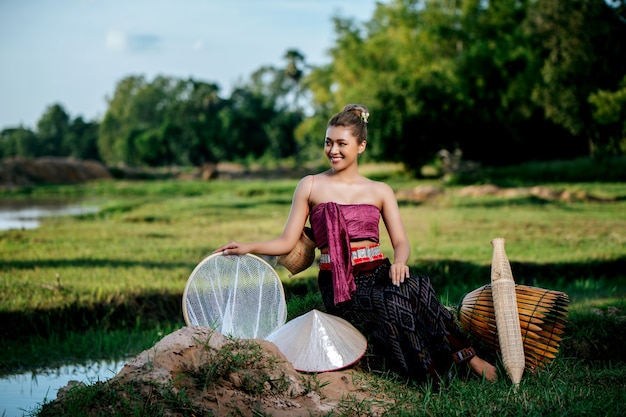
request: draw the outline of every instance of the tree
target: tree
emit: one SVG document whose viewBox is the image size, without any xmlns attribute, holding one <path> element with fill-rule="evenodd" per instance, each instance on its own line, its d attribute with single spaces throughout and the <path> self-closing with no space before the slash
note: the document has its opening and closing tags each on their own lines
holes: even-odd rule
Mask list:
<svg viewBox="0 0 626 417">
<path fill-rule="evenodd" d="M 80 115 L 70 123 L 68 130 L 63 142 L 63 148 L 67 150 L 67 156 L 71 156 L 80 159 L 101 160 L 98 148 L 98 134 L 99 124 L 94 121 L 85 121 Z"/>
<path fill-rule="evenodd" d="M 265 123 L 270 123 L 274 118 L 274 110 L 267 97 L 241 86 L 234 89 L 229 99 L 228 104 L 220 113 L 224 128 L 228 133 L 229 140 L 223 146 L 229 160 L 243 160 L 247 158 L 259 158 L 265 153 L 269 145 L 270 140 L 264 128 Z"/>
<path fill-rule="evenodd" d="M 568 130 L 575 137 L 587 142 L 589 156 L 614 152 L 593 117 L 589 96 L 599 90 L 615 90 L 626 73 L 626 44 L 621 40 L 626 39 L 626 24 L 618 12 L 623 11 L 623 2 L 617 2 L 615 9 L 604 0 L 537 0 L 533 6 L 529 25 L 536 39 L 537 45 L 542 48 L 543 67 L 541 71 L 541 81 L 533 91 L 533 98 L 544 110 L 546 117 Z"/>
<path fill-rule="evenodd" d="M 533 90 L 539 79 L 542 61 L 533 46 L 531 36 L 525 26 L 531 1 L 503 0 L 496 2 L 486 2 L 478 0 L 463 1 L 458 13 L 460 17 L 457 39 L 459 53 L 455 63 L 457 77 L 460 81 L 459 93 L 463 100 L 456 101 L 459 107 L 454 123 L 458 126 L 455 148 L 462 150 L 464 158 L 490 165 L 514 164 L 529 160 L 561 158 L 577 156 L 585 152 L 584 148 L 572 146 L 571 134 L 543 117 L 543 109 L 532 100 L 528 92 Z"/>
<path fill-rule="evenodd" d="M 168 165 L 173 162 L 173 156 L 168 141 L 167 132 L 176 129 L 166 124 L 160 129 L 152 129 L 141 131 L 133 131 L 129 138 L 136 153 L 135 159 L 143 164 L 150 166 L 159 166 Z"/>
<path fill-rule="evenodd" d="M 5 129 L 0 132 L 0 157 L 6 158 L 19 156 L 28 157 L 35 157 L 39 156 L 39 139 L 34 131 L 22 126 L 15 128 L 9 128 Z"/>
<path fill-rule="evenodd" d="M 314 94 L 316 110 L 326 119 L 348 102 L 360 102 L 368 105 L 376 128 L 370 132 L 369 157 L 403 161 L 409 168 L 416 168 L 433 157 L 438 150 L 458 139 L 455 123 L 464 100 L 460 92 L 460 82 L 455 65 L 459 55 L 460 27 L 457 1 L 426 1 L 396 0 L 386 4 L 378 4 L 373 19 L 360 27 L 351 19 L 335 18 L 336 44 L 330 51 L 333 63 L 313 71 L 308 81 Z M 310 124 L 316 126 L 322 123 Z"/>
<path fill-rule="evenodd" d="M 226 145 L 228 155 L 243 159 L 265 157 L 272 160 L 278 160 L 290 157 L 300 160 L 300 150 L 295 143 L 294 130 L 304 117 L 304 111 L 300 102 L 304 89 L 300 82 L 305 70 L 304 56 L 295 50 L 288 50 L 285 55 L 288 64 L 283 68 L 264 66 L 252 73 L 249 81 L 236 87 L 221 114 L 224 127 L 230 139 Z"/>
<path fill-rule="evenodd" d="M 136 134 L 130 134 L 131 130 L 140 129 L 144 129 L 145 122 L 139 121 L 138 111 L 135 97 L 142 88 L 147 84 L 144 77 L 136 76 L 130 76 L 123 79 L 117 84 L 113 97 L 108 100 L 108 107 L 99 129 L 99 134 L 98 147 L 100 154 L 105 162 L 112 165 L 125 162 L 127 163 L 132 162 L 132 146 L 127 142 Z"/>
<path fill-rule="evenodd" d="M 308 104 L 304 100 L 310 99 L 306 85 L 302 82 L 310 69 L 305 57 L 299 50 L 291 49 L 286 51 L 284 58 L 287 61 L 286 66 L 282 71 L 285 77 L 279 77 L 285 86 L 283 95 L 287 98 L 292 97 L 291 105 L 286 106 L 292 113 L 301 113 Z"/>
<path fill-rule="evenodd" d="M 2 135 L 4 148 L 0 154 L 7 156 L 21 156 L 34 158 L 44 156 L 67 156 L 79 159 L 88 159 L 101 160 L 97 149 L 98 133 L 98 122 L 86 122 L 80 116 L 72 120 L 60 104 L 53 104 L 47 108 L 40 118 L 37 124 L 37 133 L 23 127 L 3 130 Z"/>
<path fill-rule="evenodd" d="M 622 80 L 617 90 L 614 91 L 600 90 L 590 95 L 589 100 L 592 107 L 594 120 L 599 124 L 605 127 L 605 134 L 607 138 L 607 145 L 611 152 L 615 154 L 626 154 L 626 75 Z"/>
<path fill-rule="evenodd" d="M 180 80 L 177 89 L 177 96 L 167 122 L 170 126 L 163 131 L 168 137 L 175 154 L 181 157 L 179 161 L 186 164 L 192 164 L 198 166 L 208 162 L 215 162 L 224 157 L 221 148 L 227 140 L 220 117 L 220 112 L 227 102 L 219 97 L 219 88 L 216 84 L 197 81 L 191 79 L 184 81 Z"/>
<path fill-rule="evenodd" d="M 65 156 L 69 154 L 66 144 L 66 140 L 69 130 L 70 120 L 69 116 L 60 104 L 54 104 L 48 107 L 37 123 L 37 134 L 40 144 L 40 148 L 35 156 Z"/>
<path fill-rule="evenodd" d="M 328 117 L 349 102 L 361 102 L 369 105 L 376 128 L 370 134 L 369 155 L 376 158 L 400 160 L 416 171 L 424 163 L 432 160 L 440 148 L 459 148 L 465 157 L 489 164 L 515 163 L 531 159 L 576 157 L 598 148 L 613 149 L 608 143 L 607 129 L 594 122 L 588 97 L 599 90 L 616 92 L 618 83 L 626 72 L 626 44 L 617 40 L 625 39 L 624 1 L 548 0 L 393 0 L 385 4 L 378 4 L 372 20 L 360 25 L 349 19 L 334 18 L 337 41 L 330 51 L 332 62 L 311 72 L 304 82 L 312 89 L 316 119 L 305 123 L 298 130 L 298 141 L 315 137 L 313 129 L 318 129 Z"/>
<path fill-rule="evenodd" d="M 200 164 L 216 160 L 216 144 L 221 141 L 222 130 L 219 115 L 223 102 L 218 95 L 219 90 L 218 85 L 191 80 L 184 80 L 161 76 L 156 77 L 152 82 L 147 82 L 143 77 L 131 76 L 119 81 L 100 128 L 99 149 L 104 160 L 111 164 L 119 163 L 157 165 L 178 164 Z"/>
</svg>

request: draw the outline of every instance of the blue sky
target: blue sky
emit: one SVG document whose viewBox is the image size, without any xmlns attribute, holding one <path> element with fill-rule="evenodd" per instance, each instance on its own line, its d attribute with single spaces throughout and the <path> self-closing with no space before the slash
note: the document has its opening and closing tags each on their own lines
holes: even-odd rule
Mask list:
<svg viewBox="0 0 626 417">
<path fill-rule="evenodd" d="M 264 65 L 282 65 L 285 51 L 294 48 L 299 50 L 310 64 L 318 65 L 330 62 L 326 52 L 334 43 L 334 32 L 331 17 L 337 15 L 367 22 L 373 16 L 376 0 L 0 0 L 0 129 L 22 125 L 33 129 L 47 107 L 60 102 L 72 118 L 83 116 L 86 120 L 101 119 L 106 109 L 106 98 L 112 96 L 117 82 L 127 75 L 145 75 L 150 80 L 157 74 L 185 78 L 189 77 L 218 84 L 225 97 L 235 82 L 247 79 L 253 71 Z"/>
</svg>

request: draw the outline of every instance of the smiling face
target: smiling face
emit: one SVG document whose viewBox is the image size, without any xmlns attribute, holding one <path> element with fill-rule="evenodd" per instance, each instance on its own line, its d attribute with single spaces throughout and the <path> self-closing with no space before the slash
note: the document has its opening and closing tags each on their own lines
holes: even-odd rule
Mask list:
<svg viewBox="0 0 626 417">
<path fill-rule="evenodd" d="M 358 155 L 362 153 L 365 149 L 366 145 L 365 141 L 359 143 L 357 137 L 352 133 L 353 131 L 350 127 L 340 126 L 331 126 L 327 129 L 326 134 L 324 150 L 331 164 L 332 169 L 336 171 L 344 169 L 357 162 Z"/>
</svg>

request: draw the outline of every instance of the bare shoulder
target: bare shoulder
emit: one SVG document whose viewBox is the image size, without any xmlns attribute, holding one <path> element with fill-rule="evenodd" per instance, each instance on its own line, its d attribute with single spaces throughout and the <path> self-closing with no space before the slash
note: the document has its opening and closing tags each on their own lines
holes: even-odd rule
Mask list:
<svg viewBox="0 0 626 417">
<path fill-rule="evenodd" d="M 393 201 L 395 201 L 395 194 L 392 188 L 386 183 L 379 181 L 371 180 L 367 179 L 367 187 L 368 193 L 377 200 L 377 205 L 381 208 Z"/>
<path fill-rule="evenodd" d="M 368 187 L 372 187 L 370 188 L 378 195 L 382 197 L 382 196 L 386 196 L 393 195 L 394 193 L 393 189 L 386 183 L 385 182 L 368 179 L 365 180 L 368 182 Z"/>
<path fill-rule="evenodd" d="M 313 185 L 315 181 L 315 175 L 311 174 L 312 175 L 307 175 L 301 178 L 298 183 L 297 187 L 300 188 L 310 189 Z"/>
<path fill-rule="evenodd" d="M 308 174 L 310 175 L 306 175 L 300 179 L 299 183 L 302 184 L 307 184 L 315 180 L 315 174 Z"/>
</svg>

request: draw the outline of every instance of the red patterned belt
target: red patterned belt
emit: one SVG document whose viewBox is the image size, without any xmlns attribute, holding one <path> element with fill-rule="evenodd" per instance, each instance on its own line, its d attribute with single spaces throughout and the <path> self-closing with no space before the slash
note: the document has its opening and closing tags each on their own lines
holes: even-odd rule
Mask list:
<svg viewBox="0 0 626 417">
<path fill-rule="evenodd" d="M 367 247 L 359 247 L 351 248 L 351 255 L 352 265 L 355 265 L 374 261 L 384 259 L 384 254 L 380 250 L 380 244 Z M 319 264 L 320 270 L 331 270 L 330 258 L 330 254 L 326 253 L 322 253 L 320 257 L 320 262 Z"/>
</svg>

